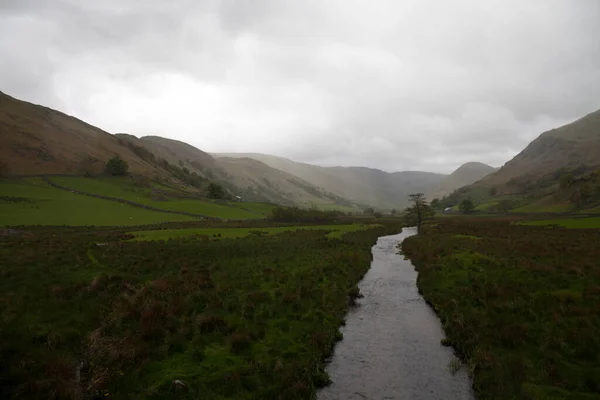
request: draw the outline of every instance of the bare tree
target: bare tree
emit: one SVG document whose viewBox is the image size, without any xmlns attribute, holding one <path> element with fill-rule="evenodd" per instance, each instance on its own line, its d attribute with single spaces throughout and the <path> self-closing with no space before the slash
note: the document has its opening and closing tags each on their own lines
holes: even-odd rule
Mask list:
<svg viewBox="0 0 600 400">
<path fill-rule="evenodd" d="M 423 193 L 417 193 L 413 194 L 409 194 L 409 199 L 413 205 L 405 209 L 405 216 L 408 223 L 417 225 L 418 232 L 420 232 L 422 223 L 427 219 L 433 216 L 435 212 L 427 202 Z"/>
</svg>

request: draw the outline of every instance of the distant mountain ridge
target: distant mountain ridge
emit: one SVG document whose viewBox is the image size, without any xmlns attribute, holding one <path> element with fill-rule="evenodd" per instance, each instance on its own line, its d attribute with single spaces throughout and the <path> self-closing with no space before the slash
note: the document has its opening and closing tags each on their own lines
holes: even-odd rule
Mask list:
<svg viewBox="0 0 600 400">
<path fill-rule="evenodd" d="M 397 208 L 407 205 L 408 199 L 408 194 L 419 192 L 428 193 L 438 186 L 445 175 L 436 173 L 416 171 L 405 171 L 389 173 L 378 169 L 363 167 L 325 167 L 293 161 L 282 157 L 256 153 L 212 153 L 218 159 L 223 157 L 232 158 L 251 158 L 263 162 L 272 167 L 295 175 L 319 188 L 325 189 L 336 195 L 364 205 L 371 205 L 385 209 Z"/>
<path fill-rule="evenodd" d="M 469 162 L 462 165 L 449 175 L 443 178 L 440 184 L 427 198 L 433 199 L 435 198 L 440 199 L 450 194 L 454 191 L 460 188 L 474 183 L 499 169 L 479 162 Z"/>
</svg>

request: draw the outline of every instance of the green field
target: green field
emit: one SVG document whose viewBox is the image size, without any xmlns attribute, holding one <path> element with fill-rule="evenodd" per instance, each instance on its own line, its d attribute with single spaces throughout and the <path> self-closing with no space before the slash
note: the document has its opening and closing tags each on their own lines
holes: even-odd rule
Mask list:
<svg viewBox="0 0 600 400">
<path fill-rule="evenodd" d="M 566 228 L 575 229 L 581 229 L 600 228 L 600 217 L 598 218 L 575 218 L 559 219 L 547 220 L 531 221 L 521 222 L 520 224 L 533 226 L 556 225 L 561 226 Z"/>
<path fill-rule="evenodd" d="M 345 233 L 361 230 L 370 229 L 381 225 L 350 224 L 352 225 L 328 225 L 306 226 L 295 226 L 256 228 L 199 228 L 177 229 L 152 230 L 131 232 L 136 238 L 131 240 L 143 241 L 154 240 L 163 240 L 196 237 L 208 237 L 214 239 L 239 238 L 251 235 L 275 235 L 286 231 L 307 230 L 322 230 L 329 231 L 328 238 L 341 238 Z"/>
<path fill-rule="evenodd" d="M 0 181 L 0 226 L 35 225 L 63 225 L 80 226 L 84 225 L 115 226 L 153 224 L 169 221 L 193 221 L 198 219 L 194 217 L 156 212 L 119 203 L 76 194 L 48 186 L 45 182 L 38 178 L 32 178 L 16 182 L 10 181 Z"/>
<path fill-rule="evenodd" d="M 473 376 L 476 399 L 512 400 L 517 399 L 544 400 L 600 400 L 600 245 L 600 229 L 549 229 L 544 226 L 513 224 L 513 216 L 509 218 L 442 218 L 424 226 L 421 235 L 409 238 L 402 244 L 402 251 L 412 261 L 419 273 L 418 285 L 420 291 L 441 319 L 446 335 L 444 344 L 452 346 Z M 577 228 L 584 224 L 600 226 L 600 218 L 577 220 Z"/>
<path fill-rule="evenodd" d="M 533 203 L 535 204 L 530 204 L 513 209 L 511 212 L 518 213 L 566 213 L 574 211 L 575 207 L 571 204 L 537 204 Z"/>
<path fill-rule="evenodd" d="M 477 205 L 475 208 L 476 211 L 485 211 L 494 206 L 500 203 L 500 201 L 490 201 L 488 202 L 482 203 Z"/>
<path fill-rule="evenodd" d="M 579 212 L 580 213 L 592 214 L 596 214 L 596 213 L 600 214 L 600 206 L 596 206 L 598 207 L 588 208 L 590 209 L 585 209 Z"/>
<path fill-rule="evenodd" d="M 264 213 L 271 210 L 267 205 L 259 203 L 247 203 L 247 210 L 242 209 L 244 203 L 233 202 L 222 204 L 206 200 L 167 198 L 163 201 L 151 199 L 151 188 L 135 187 L 130 178 L 101 178 L 67 177 L 57 177 L 50 179 L 54 182 L 66 187 L 86 192 L 119 198 L 158 208 L 166 210 L 181 211 L 226 219 L 257 219 L 264 218 Z"/>
<path fill-rule="evenodd" d="M 124 399 L 314 399 L 316 388 L 328 382 L 323 363 L 341 336 L 337 328 L 343 323 L 349 303 L 357 294 L 357 283 L 368 269 L 371 261 L 371 247 L 379 236 L 400 232 L 400 220 L 387 225 L 358 231 L 353 227 L 327 227 L 349 232 L 340 240 L 327 240 L 325 231 L 307 229 L 283 232 L 276 236 L 257 236 L 215 241 L 191 240 L 123 242 L 125 231 L 36 231 L 33 237 L 0 237 L 0 398 L 49 399 L 97 398 Z M 175 380 L 183 381 L 187 390 L 178 392 Z"/>
</svg>

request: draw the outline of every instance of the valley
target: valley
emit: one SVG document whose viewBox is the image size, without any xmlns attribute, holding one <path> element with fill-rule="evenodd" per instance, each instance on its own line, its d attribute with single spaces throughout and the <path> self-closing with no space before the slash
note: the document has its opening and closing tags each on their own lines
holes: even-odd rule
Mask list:
<svg viewBox="0 0 600 400">
<path fill-rule="evenodd" d="M 376 242 L 386 243 L 415 220 L 404 208 L 412 203 L 408 195 L 421 192 L 432 203 L 418 235 L 407 237 L 399 250 L 416 266 L 418 290 L 440 319 L 445 336 L 441 341 L 450 360 L 448 366 L 436 366 L 437 377 L 459 373 L 466 379 L 447 386 L 468 398 L 467 375 L 477 399 L 598 399 L 598 347 L 597 238 L 600 228 L 600 125 L 597 112 L 543 135 L 501 168 L 470 161 L 448 175 L 418 171 L 387 172 L 367 167 L 320 167 L 266 154 L 240 153 L 210 154 L 181 141 L 155 136 L 114 135 L 59 112 L 0 94 L 0 313 L 0 398 L 55 399 L 112 398 L 307 399 L 336 379 L 323 393 L 345 393 L 354 385 L 369 386 L 358 381 L 344 386 L 345 377 L 327 374 L 326 366 L 344 332 L 363 332 L 360 322 L 342 330 L 351 307 L 369 307 L 375 292 L 360 283 L 377 253 Z M 397 350 L 401 357 L 421 339 L 417 333 Z M 393 248 L 382 256 L 404 266 Z M 437 323 L 423 302 L 421 312 L 429 315 L 427 326 Z"/>
</svg>

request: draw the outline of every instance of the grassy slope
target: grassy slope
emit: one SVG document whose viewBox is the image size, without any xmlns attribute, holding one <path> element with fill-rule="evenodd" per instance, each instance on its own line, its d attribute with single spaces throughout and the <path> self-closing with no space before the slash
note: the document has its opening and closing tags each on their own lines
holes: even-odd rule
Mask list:
<svg viewBox="0 0 600 400">
<path fill-rule="evenodd" d="M 221 239 L 246 237 L 252 234 L 265 235 L 273 235 L 292 230 L 322 230 L 329 231 L 328 237 L 334 237 L 339 238 L 346 233 L 375 227 L 378 225 L 351 224 L 353 225 L 328 225 L 306 226 L 269 227 L 257 228 L 205 228 L 175 229 L 155 230 L 130 232 L 136 236 L 135 240 L 162 240 L 175 239 L 199 236 L 203 236 Z"/>
<path fill-rule="evenodd" d="M 509 221 L 489 219 L 444 218 L 425 228 L 423 235 L 405 240 L 403 250 L 419 270 L 419 289 L 441 317 L 449 342 L 466 361 L 474 376 L 475 389 L 478 399 L 600 399 L 600 268 L 598 261 L 600 254 L 600 230 L 571 230 L 519 225 L 511 225 Z"/>
<path fill-rule="evenodd" d="M 114 399 L 208 398 L 213 399 L 314 399 L 315 386 L 325 381 L 322 360 L 330 352 L 348 304 L 348 296 L 369 266 L 371 257 L 370 248 L 378 236 L 399 231 L 399 226 L 347 233 L 342 240 L 326 240 L 320 231 L 287 232 L 275 237 L 252 237 L 219 241 L 183 241 L 122 243 L 97 248 L 94 243 L 119 239 L 108 234 L 82 234 L 40 235 L 30 238 L 0 238 L 0 380 L 0 398 L 15 396 L 28 399 L 73 398 L 80 391 Z M 172 383 L 175 379 L 184 381 L 190 392 L 176 394 Z M 75 380 L 76 367 L 82 361 L 80 383 Z"/>
<path fill-rule="evenodd" d="M 193 213 L 228 219 L 255 219 L 262 218 L 263 215 L 247 211 L 242 209 L 237 206 L 232 207 L 212 202 L 192 199 L 170 199 L 166 201 L 153 200 L 150 196 L 150 188 L 138 188 L 133 186 L 128 178 L 100 178 L 94 179 L 79 177 L 58 177 L 51 180 L 55 182 L 67 187 L 96 194 L 100 194 L 124 199 L 150 206 L 167 210 L 182 211 Z"/>
<path fill-rule="evenodd" d="M 23 202 L 16 202 L 0 200 L 0 226 L 25 225 L 136 225 L 158 223 L 168 221 L 189 221 L 198 219 L 192 217 L 180 215 L 159 213 L 118 203 L 75 194 L 70 192 L 50 187 L 40 179 L 32 179 L 22 180 L 17 183 L 6 181 L 0 181 L 0 196 L 16 197 L 28 199 Z"/>
</svg>

